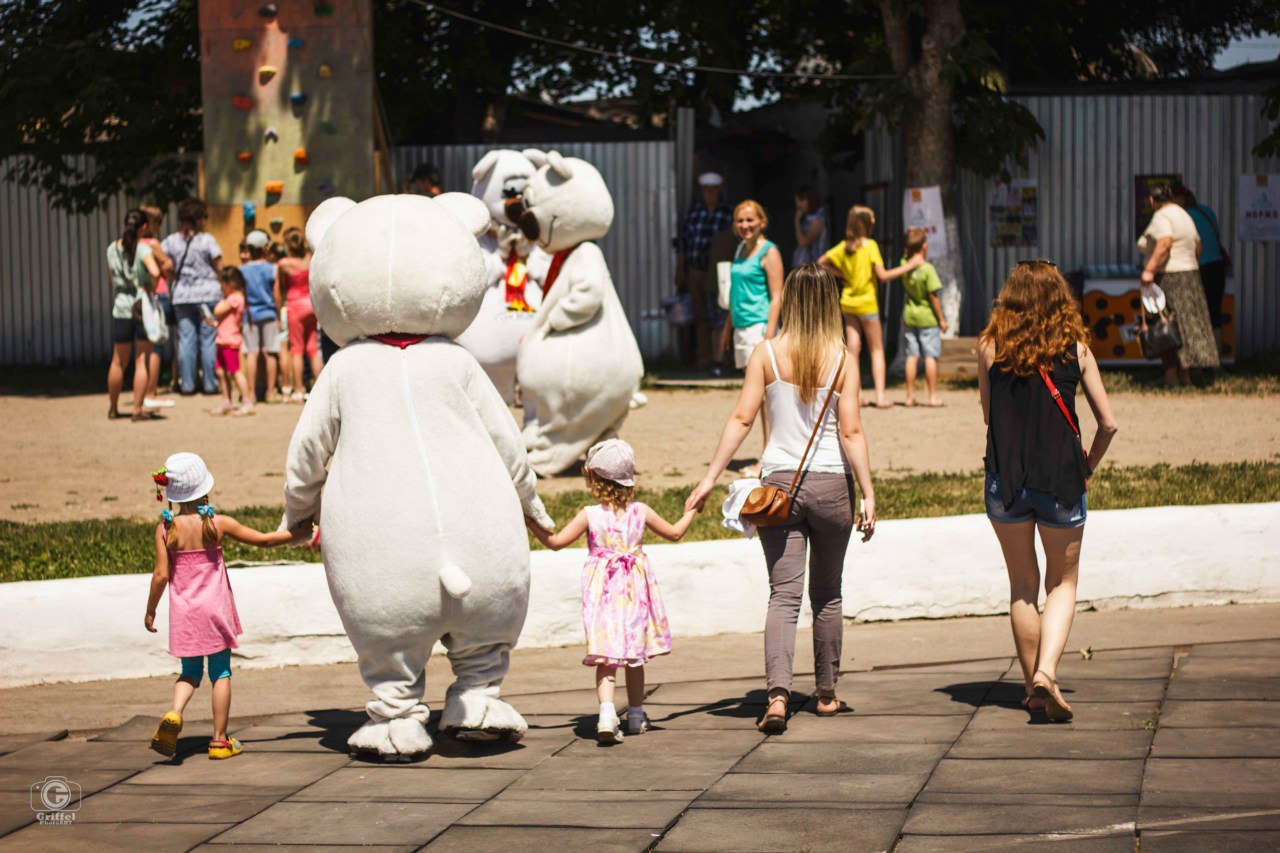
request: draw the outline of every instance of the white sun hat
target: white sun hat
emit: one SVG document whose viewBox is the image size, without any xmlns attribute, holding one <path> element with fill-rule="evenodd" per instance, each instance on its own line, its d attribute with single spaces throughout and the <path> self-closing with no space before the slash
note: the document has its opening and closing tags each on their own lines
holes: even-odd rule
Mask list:
<svg viewBox="0 0 1280 853">
<path fill-rule="evenodd" d="M 1147 313 L 1152 314 L 1157 314 L 1164 310 L 1167 304 L 1166 297 L 1162 289 L 1157 284 L 1144 285 L 1141 289 L 1141 298 L 1142 304 Z"/>
<path fill-rule="evenodd" d="M 603 478 L 627 487 L 634 487 L 635 457 L 634 449 L 626 442 L 616 438 L 603 441 L 591 447 L 587 454 L 585 467 Z"/>
<path fill-rule="evenodd" d="M 699 185 L 704 187 L 713 186 L 722 186 L 724 182 L 723 176 L 715 172 L 705 172 L 700 175 L 697 180 Z"/>
<path fill-rule="evenodd" d="M 214 485 L 214 479 L 202 458 L 197 454 L 190 452 L 182 452 L 171 455 L 165 462 L 165 487 L 167 499 L 178 504 L 193 501 L 205 496 L 211 491 Z"/>
</svg>

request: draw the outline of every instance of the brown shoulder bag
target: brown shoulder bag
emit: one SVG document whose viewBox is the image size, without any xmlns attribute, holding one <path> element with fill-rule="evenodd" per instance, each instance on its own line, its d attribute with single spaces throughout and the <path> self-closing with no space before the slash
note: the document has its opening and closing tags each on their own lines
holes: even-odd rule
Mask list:
<svg viewBox="0 0 1280 853">
<path fill-rule="evenodd" d="M 741 519 L 758 527 L 772 527 L 786 524 L 790 515 L 792 497 L 802 474 L 809 451 L 822 425 L 844 365 L 847 350 L 843 350 L 832 383 L 791 483 L 786 490 L 776 486 L 763 485 L 752 490 L 745 501 L 739 514 Z"/>
</svg>

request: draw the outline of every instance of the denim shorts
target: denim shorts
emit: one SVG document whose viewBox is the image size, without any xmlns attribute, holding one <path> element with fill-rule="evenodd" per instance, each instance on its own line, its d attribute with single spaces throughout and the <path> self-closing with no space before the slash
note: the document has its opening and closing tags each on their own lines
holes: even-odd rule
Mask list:
<svg viewBox="0 0 1280 853">
<path fill-rule="evenodd" d="M 1070 529 L 1084 526 L 1087 516 L 1087 497 L 1083 493 L 1074 507 L 1065 507 L 1048 493 L 1037 489 L 1024 487 L 1016 494 L 1013 504 L 1006 509 L 1000 495 L 1000 483 L 998 475 L 987 472 L 984 492 L 987 517 L 994 523 L 1020 523 L 1033 520 L 1044 527 Z"/>
<path fill-rule="evenodd" d="M 941 332 L 939 326 L 925 327 L 904 326 L 905 356 L 910 357 L 941 358 Z"/>
</svg>

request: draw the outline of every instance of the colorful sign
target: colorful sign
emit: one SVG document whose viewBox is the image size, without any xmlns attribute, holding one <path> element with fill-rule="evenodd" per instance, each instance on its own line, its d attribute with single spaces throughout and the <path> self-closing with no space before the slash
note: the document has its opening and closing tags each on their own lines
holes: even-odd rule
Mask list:
<svg viewBox="0 0 1280 853">
<path fill-rule="evenodd" d="M 934 258 L 943 257 L 948 254 L 948 247 L 940 189 L 937 185 L 928 187 L 910 188 L 904 189 L 903 204 L 903 229 L 920 228 L 925 230 L 929 244 L 929 255 Z"/>
<path fill-rule="evenodd" d="M 990 245 L 994 247 L 1037 246 L 1038 242 L 1038 212 L 1037 183 L 1035 179 L 1019 179 L 1006 184 L 996 184 L 988 191 L 988 221 Z"/>
<path fill-rule="evenodd" d="M 1242 175 L 1239 180 L 1237 234 L 1240 240 L 1255 241 L 1280 241 L 1280 174 L 1258 174 L 1254 175 Z"/>
</svg>

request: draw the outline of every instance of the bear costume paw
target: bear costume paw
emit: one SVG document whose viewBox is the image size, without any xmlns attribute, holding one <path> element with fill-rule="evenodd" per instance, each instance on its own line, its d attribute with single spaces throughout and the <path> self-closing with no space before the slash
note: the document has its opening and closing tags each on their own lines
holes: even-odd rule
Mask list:
<svg viewBox="0 0 1280 853">
<path fill-rule="evenodd" d="M 442 731 L 447 731 L 460 740 L 488 742 L 504 738 L 511 742 L 519 741 L 527 731 L 527 724 L 521 715 L 510 705 L 496 696 L 497 688 L 482 688 L 455 691 L 451 688 L 446 698 L 446 702 L 440 725 Z"/>
<path fill-rule="evenodd" d="M 353 755 L 376 755 L 389 762 L 409 761 L 430 751 L 433 745 L 432 739 L 421 722 L 412 718 L 398 718 L 389 720 L 370 719 L 348 739 L 348 747 Z"/>
</svg>

